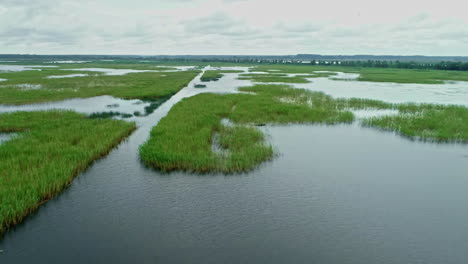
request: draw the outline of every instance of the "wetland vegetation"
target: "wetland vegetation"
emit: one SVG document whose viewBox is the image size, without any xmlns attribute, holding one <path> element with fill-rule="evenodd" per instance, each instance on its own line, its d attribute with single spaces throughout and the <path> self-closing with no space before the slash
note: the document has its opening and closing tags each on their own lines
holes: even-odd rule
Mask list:
<svg viewBox="0 0 468 264">
<path fill-rule="evenodd" d="M 20 222 L 44 202 L 52 198 L 69 185 L 75 176 L 87 168 L 93 161 L 102 157 L 117 145 L 135 129 L 135 124 L 118 120 L 106 119 L 91 119 L 83 115 L 68 111 L 47 111 L 43 112 L 18 112 L 6 114 L 0 114 L 0 131 L 19 133 L 14 138 L 0 145 L 0 211 L 0 233 Z"/>
<path fill-rule="evenodd" d="M 385 130 L 394 131 L 404 136 L 414 139 L 443 142 L 457 142 L 468 143 L 468 108 L 460 106 L 426 105 L 403 104 L 396 107 L 400 110 L 400 114 L 396 115 L 370 118 L 364 121 L 364 125 L 380 128 Z"/>
<path fill-rule="evenodd" d="M 115 76 L 107 75 L 97 72 L 74 71 L 71 73 L 85 73 L 89 75 L 80 77 L 51 79 L 45 77 L 53 75 L 68 75 L 72 71 L 67 71 L 55 68 L 49 68 L 39 71 L 32 70 L 17 72 L 0 72 L 0 78 L 8 79 L 0 84 L 0 104 L 7 104 L 14 105 L 43 102 L 56 101 L 73 98 L 83 98 L 104 95 L 109 95 L 125 99 L 157 99 L 170 96 L 174 94 L 187 85 L 200 71 L 160 72 L 141 72 Z M 23 84 L 40 85 L 41 89 L 22 89 L 17 86 Z"/>
<path fill-rule="evenodd" d="M 247 94 L 230 94 L 226 95 L 212 94 L 202 94 L 186 99 L 175 105 L 166 117 L 152 130 L 150 138 L 140 149 L 140 157 L 146 164 L 164 171 L 181 170 L 197 172 L 210 172 L 217 171 L 229 173 L 246 171 L 255 167 L 261 162 L 271 159 L 274 154 L 271 146 L 265 141 L 264 137 L 255 125 L 268 123 L 273 124 L 307 123 L 312 124 L 327 124 L 350 123 L 355 119 L 349 109 L 390 108 L 394 105 L 374 100 L 360 99 L 335 99 L 323 93 L 291 88 L 286 85 L 257 85 L 252 87 L 245 87 L 238 89 Z M 213 150 L 213 144 L 218 144 L 223 151 L 219 153 Z M 233 122 L 233 126 L 228 126 L 222 123 L 223 118 Z"/>
<path fill-rule="evenodd" d="M 279 73 L 295 73 L 312 74 L 317 71 L 330 71 L 350 73 L 356 73 L 360 74 L 358 81 L 381 82 L 408 83 L 433 84 L 442 84 L 447 81 L 468 81 L 468 72 L 464 71 L 450 71 L 421 69 L 404 69 L 382 68 L 355 67 L 333 66 L 296 65 L 262 65 L 254 68 L 255 71 L 261 71 L 268 72 L 272 70 Z M 322 77 L 326 77 L 334 75 L 334 73 L 326 72 L 321 72 Z"/>
<path fill-rule="evenodd" d="M 223 73 L 239 73 L 242 71 L 232 70 L 208 70 L 206 71 L 205 71 L 201 78 L 201 81 L 205 82 L 216 81 L 223 77 Z"/>
<path fill-rule="evenodd" d="M 309 83 L 308 78 L 334 78 L 337 71 L 360 74 L 356 81 L 437 84 L 447 81 L 468 81 L 468 74 L 454 71 L 410 70 L 383 68 L 365 68 L 334 66 L 288 65 L 249 65 L 253 66 L 247 74 L 243 71 L 218 69 L 205 71 L 201 79 L 206 81 L 219 80 L 225 73 L 239 73 L 238 79 L 256 82 L 276 82 L 285 84 L 261 84 L 238 88 L 241 93 L 229 94 L 202 93 L 179 102 L 170 111 L 152 130 L 149 140 L 139 147 L 140 160 L 149 166 L 165 172 L 179 170 L 200 173 L 220 172 L 225 173 L 236 173 L 249 171 L 278 154 L 259 127 L 268 124 L 348 124 L 355 121 L 354 110 L 394 110 L 399 112 L 395 115 L 368 118 L 360 121 L 363 126 L 392 131 L 413 139 L 447 142 L 468 142 L 467 107 L 426 104 L 397 104 L 361 98 L 334 98 L 324 93 L 295 88 L 288 85 Z M 128 113 L 118 111 L 118 105 L 107 105 L 112 111 L 97 112 L 87 116 L 68 111 L 20 112 L 0 115 L 0 132 L 14 132 L 20 135 L 0 145 L 0 153 L 4 158 L 0 163 L 0 214 L 1 232 L 21 221 L 29 213 L 33 211 L 43 202 L 55 196 L 94 160 L 104 155 L 135 129 L 135 124 L 111 119 L 117 117 L 148 116 L 200 73 L 200 66 L 212 63 L 184 63 L 198 68 L 179 71 L 175 62 L 162 63 L 159 68 L 153 63 L 121 62 L 94 62 L 78 64 L 52 64 L 60 67 L 18 72 L 1 72 L 0 104 L 23 104 L 107 95 L 128 99 L 140 99 L 149 106 Z M 86 71 L 94 67 L 121 70 L 129 69 L 149 71 L 107 76 L 104 72 Z M 71 74 L 87 74 L 78 77 L 49 79 L 48 76 L 63 76 Z M 208 84 L 193 84 L 190 88 L 206 88 Z M 24 84 L 30 85 L 36 89 L 26 89 Z M 219 63 L 211 66 L 223 66 Z"/>
<path fill-rule="evenodd" d="M 241 80 L 249 80 L 255 82 L 267 82 L 288 83 L 307 83 L 311 82 L 306 79 L 307 78 L 311 78 L 315 77 L 314 75 L 302 76 L 288 76 L 287 74 L 281 73 L 261 74 L 249 73 L 247 74 L 241 74 L 239 78 Z"/>
</svg>

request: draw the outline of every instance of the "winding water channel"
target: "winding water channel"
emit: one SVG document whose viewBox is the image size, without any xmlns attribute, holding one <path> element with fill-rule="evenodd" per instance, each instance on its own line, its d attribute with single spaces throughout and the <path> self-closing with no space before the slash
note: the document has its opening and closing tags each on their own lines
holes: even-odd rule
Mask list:
<svg viewBox="0 0 468 264">
<path fill-rule="evenodd" d="M 209 86 L 204 89 L 193 88 L 195 84 L 200 83 L 199 76 L 149 116 L 137 118 L 139 129 L 106 157 L 97 161 L 85 172 L 75 179 L 72 185 L 56 198 L 48 202 L 22 224 L 7 233 L 0 243 L 0 263 L 249 263 L 438 263 L 466 263 L 468 243 L 468 212 L 465 208 L 468 197 L 468 146 L 457 144 L 442 144 L 414 142 L 393 134 L 362 127 L 357 124 L 332 126 L 300 125 L 262 127 L 280 156 L 247 174 L 233 175 L 212 174 L 198 175 L 178 172 L 166 174 L 144 167 L 138 158 L 138 147 L 147 140 L 151 129 L 181 99 L 203 92 L 235 93 L 237 87 L 251 85 L 249 81 L 237 81 L 238 74 L 230 73 L 217 82 L 203 83 Z M 359 82 L 330 81 L 340 86 L 348 82 L 358 87 Z M 468 93 L 462 89 L 462 97 Z"/>
</svg>

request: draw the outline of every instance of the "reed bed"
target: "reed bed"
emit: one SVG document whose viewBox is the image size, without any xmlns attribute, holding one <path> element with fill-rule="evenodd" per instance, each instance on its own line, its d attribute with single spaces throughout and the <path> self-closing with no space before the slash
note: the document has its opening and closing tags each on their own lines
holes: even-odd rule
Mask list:
<svg viewBox="0 0 468 264">
<path fill-rule="evenodd" d="M 41 204 L 57 195 L 72 182 L 73 178 L 86 169 L 93 161 L 102 157 L 115 147 L 135 129 L 135 124 L 123 121 L 110 119 L 90 119 L 84 115 L 69 111 L 44 111 L 40 112 L 17 112 L 0 115 L 0 132 L 15 132 L 19 135 L 0 145 L 0 234 L 9 228 L 19 223 L 29 214 L 37 209 Z"/>
<path fill-rule="evenodd" d="M 455 142 L 468 143 L 468 108 L 460 106 L 427 105 L 404 104 L 396 106 L 400 110 L 400 114 L 393 116 L 388 116 L 371 118 L 364 121 L 364 126 L 374 127 L 389 131 L 393 131 L 401 135 L 414 139 L 426 141 L 445 142 Z"/>
<path fill-rule="evenodd" d="M 114 76 L 104 75 L 100 73 L 80 71 L 66 71 L 59 69 L 51 68 L 47 68 L 40 71 L 29 71 L 0 73 L 0 77 L 8 80 L 0 83 L 0 104 L 18 105 L 23 104 L 53 101 L 58 101 L 73 98 L 84 98 L 104 95 L 108 95 L 125 99 L 156 99 L 173 95 L 188 84 L 200 71 L 164 72 L 165 73 L 149 72 L 131 73 L 119 76 Z M 85 73 L 89 76 L 80 77 L 51 79 L 45 77 L 55 75 L 68 75 L 66 74 Z M 40 85 L 41 89 L 22 89 L 18 88 L 18 84 L 25 84 Z"/>
<path fill-rule="evenodd" d="M 264 140 L 264 136 L 255 126 L 256 124 L 271 123 L 321 123 L 325 124 L 348 123 L 353 121 L 353 114 L 347 111 L 330 97 L 322 93 L 296 89 L 283 85 L 258 85 L 251 87 L 245 87 L 240 90 L 251 94 L 235 94 L 223 95 L 207 93 L 185 99 L 173 107 L 169 113 L 151 132 L 150 139 L 140 147 L 140 157 L 148 165 L 164 171 L 180 170 L 203 173 L 214 172 L 234 173 L 251 170 L 264 161 L 271 159 L 274 155 L 272 147 Z M 219 134 L 219 146 L 229 154 L 221 155 L 211 150 L 215 134 Z M 234 122 L 234 126 L 227 126 L 220 123 L 224 117 Z M 286 98 L 300 98 L 293 103 L 285 102 L 279 99 Z"/>
</svg>

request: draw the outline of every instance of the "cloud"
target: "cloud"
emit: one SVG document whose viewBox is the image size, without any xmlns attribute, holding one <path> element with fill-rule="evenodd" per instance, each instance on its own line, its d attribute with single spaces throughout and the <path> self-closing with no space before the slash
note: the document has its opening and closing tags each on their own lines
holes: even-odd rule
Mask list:
<svg viewBox="0 0 468 264">
<path fill-rule="evenodd" d="M 285 54 L 308 53 L 337 54 L 414 54 L 437 55 L 468 55 L 466 47 L 468 19 L 464 12 L 466 5 L 454 0 L 438 2 L 396 0 L 389 2 L 362 0 L 349 1 L 331 0 L 327 1 L 305 0 L 274 1 L 268 0 L 133 0 L 84 0 L 80 1 L 62 0 L 1 0 L 0 5 L 0 53 L 75 53 L 132 54 Z"/>
</svg>

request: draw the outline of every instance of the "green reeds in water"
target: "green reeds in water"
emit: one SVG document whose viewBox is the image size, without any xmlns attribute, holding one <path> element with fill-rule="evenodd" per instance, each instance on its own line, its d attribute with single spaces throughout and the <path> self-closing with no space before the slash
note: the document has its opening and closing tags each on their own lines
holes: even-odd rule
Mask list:
<svg viewBox="0 0 468 264">
<path fill-rule="evenodd" d="M 393 116 L 388 116 L 371 118 L 364 121 L 364 125 L 379 128 L 384 130 L 393 131 L 407 137 L 426 141 L 447 142 L 457 142 L 468 143 L 468 108 L 461 106 L 430 105 L 424 104 L 420 105 L 414 104 L 404 104 L 396 106 L 400 110 L 400 114 Z"/>
<path fill-rule="evenodd" d="M 45 111 L 43 112 L 19 112 L 4 114 L 0 114 L 0 132 L 18 132 L 18 136 L 0 145 L 0 234 L 10 227 L 19 223 L 30 213 L 37 209 L 40 204 L 52 198 L 59 193 L 71 183 L 74 177 L 87 168 L 93 161 L 102 157 L 115 147 L 135 129 L 135 124 L 119 120 L 109 119 L 91 119 L 84 115 L 69 111 Z"/>
<path fill-rule="evenodd" d="M 354 121 L 352 113 L 340 108 L 338 103 L 325 94 L 292 88 L 284 85 L 256 85 L 258 86 L 241 88 L 240 90 L 256 94 L 230 94 L 226 95 L 212 94 L 201 94 L 183 100 L 174 106 L 167 116 L 151 131 L 150 139 L 140 147 L 140 157 L 148 165 L 164 171 L 181 170 L 205 173 L 210 172 L 218 172 L 231 173 L 247 171 L 252 169 L 262 162 L 271 159 L 274 155 L 273 149 L 264 139 L 263 133 L 252 125 L 254 124 L 275 123 L 323 123 L 327 124 L 348 123 Z M 219 135 L 219 144 L 226 156 L 212 151 L 212 146 L 215 134 Z M 220 123 L 224 117 L 234 122 L 233 126 L 225 126 Z M 286 101 L 282 98 L 292 99 Z M 309 104 L 311 100 L 316 103 Z"/>
</svg>

